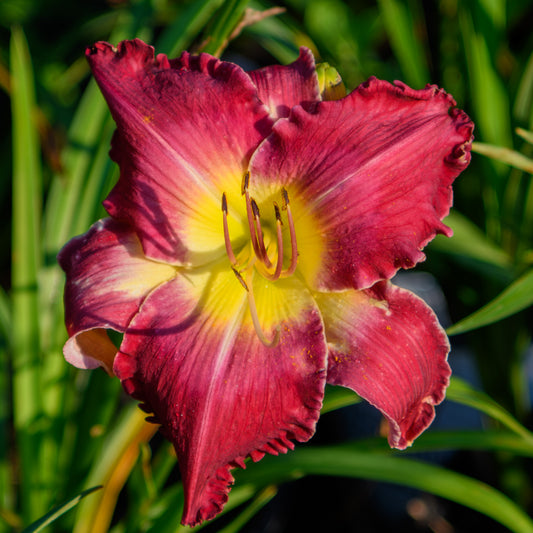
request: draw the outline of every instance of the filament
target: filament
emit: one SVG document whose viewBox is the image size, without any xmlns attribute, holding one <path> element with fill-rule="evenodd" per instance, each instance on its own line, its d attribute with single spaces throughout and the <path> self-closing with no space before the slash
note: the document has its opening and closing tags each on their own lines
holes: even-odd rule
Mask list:
<svg viewBox="0 0 533 533">
<path fill-rule="evenodd" d="M 275 281 L 280 278 L 282 272 L 283 262 L 283 254 L 284 250 L 283 245 L 282 224 L 280 212 L 279 208 L 276 203 L 274 203 L 277 231 L 277 258 L 276 267 L 274 273 L 270 273 L 266 270 L 260 272 L 264 277 L 271 281 Z"/>
<path fill-rule="evenodd" d="M 254 221 L 255 225 L 256 235 L 258 242 L 259 253 L 258 257 L 269 269 L 273 266 L 267 254 L 264 242 L 264 236 L 260 220 L 260 213 L 259 208 L 257 204 L 253 198 L 251 198 L 251 204 L 252 210 L 254 217 Z"/>
</svg>

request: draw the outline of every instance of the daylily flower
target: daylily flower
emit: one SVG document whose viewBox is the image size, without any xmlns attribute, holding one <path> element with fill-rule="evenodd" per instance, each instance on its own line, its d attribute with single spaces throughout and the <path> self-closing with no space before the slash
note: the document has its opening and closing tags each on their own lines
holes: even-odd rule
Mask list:
<svg viewBox="0 0 533 533">
<path fill-rule="evenodd" d="M 120 166 L 120 179 L 103 204 L 110 215 L 67 244 L 58 257 L 67 277 L 65 300 L 69 339 L 63 351 L 68 362 L 85 369 L 101 366 L 119 378 L 128 393 L 139 400 L 175 447 L 186 493 L 183 523 L 193 525 L 217 515 L 228 497 L 234 467 L 291 449 L 294 441 L 307 441 L 315 431 L 326 383 L 349 387 L 378 408 L 389 422 L 389 445 L 402 449 L 408 446 L 434 419 L 434 407 L 443 400 L 450 375 L 447 338 L 430 308 L 419 298 L 389 281 L 400 268 L 410 268 L 425 258 L 421 250 L 436 234 L 452 234 L 443 221 L 452 203 L 452 182 L 469 163 L 473 124 L 450 96 L 433 85 L 419 91 L 372 78 L 342 99 L 322 101 L 312 52 L 304 48 L 292 65 L 270 67 L 246 73 L 240 67 L 205 54 L 170 60 L 139 40 L 121 42 L 116 49 L 102 41 L 87 49 L 87 58 L 117 125 L 110 156 Z M 119 349 L 107 338 L 107 328 L 124 334 Z"/>
</svg>

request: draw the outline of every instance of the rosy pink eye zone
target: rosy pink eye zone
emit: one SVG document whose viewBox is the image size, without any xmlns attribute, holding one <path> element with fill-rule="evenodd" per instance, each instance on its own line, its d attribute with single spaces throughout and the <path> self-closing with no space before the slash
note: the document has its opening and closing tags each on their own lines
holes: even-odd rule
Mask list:
<svg viewBox="0 0 533 533">
<path fill-rule="evenodd" d="M 185 491 L 184 524 L 195 525 L 220 513 L 233 481 L 231 470 L 269 454 L 283 453 L 313 436 L 327 383 L 349 387 L 380 410 L 389 423 L 389 445 L 405 449 L 431 423 L 449 382 L 448 341 L 432 310 L 420 299 L 389 281 L 400 268 L 410 268 L 425 258 L 421 250 L 437 233 L 452 233 L 442 222 L 452 205 L 452 182 L 469 164 L 473 124 L 448 93 L 431 85 L 419 91 L 372 78 L 343 98 L 323 102 L 312 53 L 303 47 L 295 63 L 246 72 L 238 66 L 204 54 L 169 60 L 138 39 L 113 46 L 102 41 L 87 49 L 87 58 L 117 125 L 110 154 L 120 168 L 120 178 L 104 203 L 109 216 L 63 247 L 58 259 L 66 273 L 65 306 L 69 338 L 63 350 L 68 361 L 82 369 L 103 366 L 121 380 L 126 392 L 142 402 L 176 450 Z M 118 351 L 104 332 L 111 329 L 124 334 Z"/>
</svg>

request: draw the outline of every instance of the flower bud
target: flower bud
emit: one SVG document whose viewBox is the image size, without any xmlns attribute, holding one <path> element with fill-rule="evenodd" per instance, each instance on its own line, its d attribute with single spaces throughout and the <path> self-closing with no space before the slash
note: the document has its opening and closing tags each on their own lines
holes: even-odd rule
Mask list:
<svg viewBox="0 0 533 533">
<path fill-rule="evenodd" d="M 346 94 L 346 89 L 341 77 L 335 68 L 331 67 L 328 63 L 319 63 L 316 67 L 320 92 L 323 100 L 337 100 L 343 98 Z"/>
</svg>

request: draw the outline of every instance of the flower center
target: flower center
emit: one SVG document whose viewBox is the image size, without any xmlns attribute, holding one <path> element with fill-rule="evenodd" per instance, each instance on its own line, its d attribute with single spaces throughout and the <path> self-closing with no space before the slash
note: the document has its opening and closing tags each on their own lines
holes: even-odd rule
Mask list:
<svg viewBox="0 0 533 533">
<path fill-rule="evenodd" d="M 252 275 L 254 266 L 265 279 L 273 282 L 281 278 L 289 277 L 295 272 L 298 260 L 298 253 L 295 229 L 288 194 L 285 188 L 281 189 L 282 205 L 280 209 L 275 201 L 273 204 L 276 222 L 276 248 L 277 252 L 275 264 L 270 260 L 265 243 L 264 235 L 259 208 L 256 202 L 250 195 L 249 190 L 250 174 L 248 170 L 244 175 L 241 187 L 241 193 L 245 198 L 247 218 L 253 255 L 244 265 L 239 263 L 234 252 L 229 234 L 227 217 L 228 213 L 226 194 L 222 194 L 222 205 L 224 238 L 227 255 L 234 273 L 241 284 L 247 292 L 250 311 L 255 330 L 260 340 L 267 346 L 275 346 L 279 340 L 279 327 L 272 341 L 266 338 L 259 323 L 253 290 Z M 283 242 L 281 211 L 283 209 L 286 213 L 290 237 L 291 255 L 289 266 L 283 270 L 284 249 Z"/>
</svg>

